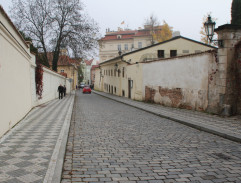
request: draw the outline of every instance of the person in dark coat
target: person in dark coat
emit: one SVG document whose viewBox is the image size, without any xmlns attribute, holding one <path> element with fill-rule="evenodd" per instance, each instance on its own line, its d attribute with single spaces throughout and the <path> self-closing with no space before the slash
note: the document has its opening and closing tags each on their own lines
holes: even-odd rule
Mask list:
<svg viewBox="0 0 241 183">
<path fill-rule="evenodd" d="M 58 88 L 59 95 L 59 99 L 62 99 L 63 97 L 64 87 L 60 84 Z"/>
<path fill-rule="evenodd" d="M 66 86 L 64 84 L 63 89 L 64 98 L 66 95 Z"/>
</svg>

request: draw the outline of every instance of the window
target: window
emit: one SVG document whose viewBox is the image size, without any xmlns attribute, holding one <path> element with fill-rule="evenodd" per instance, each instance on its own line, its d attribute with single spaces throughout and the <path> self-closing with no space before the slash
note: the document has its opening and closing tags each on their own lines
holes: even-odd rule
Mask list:
<svg viewBox="0 0 241 183">
<path fill-rule="evenodd" d="M 120 77 L 120 73 L 121 73 L 120 69 L 118 69 L 118 77 Z"/>
<path fill-rule="evenodd" d="M 164 58 L 165 57 L 164 54 L 164 50 L 158 50 L 158 58 Z"/>
<path fill-rule="evenodd" d="M 121 35 L 117 35 L 117 39 L 121 39 Z"/>
<path fill-rule="evenodd" d="M 61 70 L 61 73 L 64 73 L 64 70 Z"/>
<path fill-rule="evenodd" d="M 116 95 L 116 87 L 114 87 L 114 92 Z"/>
<path fill-rule="evenodd" d="M 138 48 L 142 48 L 142 42 L 138 42 Z"/>
<path fill-rule="evenodd" d="M 122 96 L 125 97 L 125 90 L 122 90 Z"/>
<path fill-rule="evenodd" d="M 128 50 L 128 44 L 125 44 L 125 50 Z"/>
<path fill-rule="evenodd" d="M 170 50 L 170 57 L 176 57 L 177 55 L 177 50 Z"/>
<path fill-rule="evenodd" d="M 189 50 L 183 50 L 184 55 L 185 54 L 188 54 L 189 52 Z"/>
<path fill-rule="evenodd" d="M 135 50 L 134 49 L 134 44 L 132 44 L 131 47 L 131 51 Z"/>
<path fill-rule="evenodd" d="M 125 69 L 123 66 L 122 72 L 122 76 L 124 79 L 125 71 L 124 73 Z"/>
<path fill-rule="evenodd" d="M 111 76 L 113 76 L 113 70 L 111 70 Z"/>
<path fill-rule="evenodd" d="M 195 50 L 195 53 L 200 53 L 202 51 L 200 50 Z"/>
<path fill-rule="evenodd" d="M 118 47 L 118 51 L 121 51 L 121 45 L 119 43 Z"/>
</svg>

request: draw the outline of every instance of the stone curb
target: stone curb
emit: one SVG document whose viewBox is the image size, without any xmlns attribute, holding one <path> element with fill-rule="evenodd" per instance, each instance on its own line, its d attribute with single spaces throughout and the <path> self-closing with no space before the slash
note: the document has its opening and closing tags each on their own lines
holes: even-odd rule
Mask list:
<svg viewBox="0 0 241 183">
<path fill-rule="evenodd" d="M 100 92 L 99 92 L 92 90 L 94 93 L 99 95 L 110 99 L 116 101 L 142 110 L 158 116 L 175 121 L 176 122 L 180 123 L 193 128 L 203 131 L 216 135 L 217 135 L 226 139 L 240 143 L 241 143 L 241 136 L 239 136 L 231 134 L 226 133 L 225 130 L 219 129 L 214 127 L 210 127 L 203 125 L 194 123 L 190 121 L 186 121 L 175 118 L 165 115 L 160 114 L 156 112 L 151 111 L 147 109 L 142 108 L 130 103 L 128 103 L 124 101 L 122 101 L 111 96 L 107 96 L 107 94 L 104 95 Z"/>
</svg>

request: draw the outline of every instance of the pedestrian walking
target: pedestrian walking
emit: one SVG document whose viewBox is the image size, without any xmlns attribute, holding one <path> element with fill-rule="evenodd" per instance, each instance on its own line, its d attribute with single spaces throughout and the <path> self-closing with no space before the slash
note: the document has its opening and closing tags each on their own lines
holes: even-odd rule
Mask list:
<svg viewBox="0 0 241 183">
<path fill-rule="evenodd" d="M 59 99 L 62 99 L 63 97 L 64 87 L 60 84 L 58 88 L 59 95 Z"/>
<path fill-rule="evenodd" d="M 63 89 L 64 98 L 66 95 L 66 86 L 64 84 Z"/>
</svg>

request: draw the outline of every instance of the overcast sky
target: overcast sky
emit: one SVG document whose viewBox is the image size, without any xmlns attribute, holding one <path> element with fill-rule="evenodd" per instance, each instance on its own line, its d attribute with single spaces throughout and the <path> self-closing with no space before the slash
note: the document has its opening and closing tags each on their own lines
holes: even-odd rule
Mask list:
<svg viewBox="0 0 241 183">
<path fill-rule="evenodd" d="M 152 14 L 158 18 L 161 23 L 164 19 L 171 27 L 172 25 L 174 31 L 180 31 L 181 35 L 195 40 L 200 41 L 200 28 L 201 30 L 203 16 L 209 12 L 212 12 L 213 17 L 217 18 L 216 26 L 222 25 L 231 22 L 231 6 L 232 0 L 81 0 L 85 5 L 85 9 L 92 18 L 99 24 L 101 35 L 104 36 L 106 28 L 110 28 L 112 30 L 117 30 L 118 27 L 134 29 L 138 29 L 138 27 L 143 27 L 144 20 Z M 9 6 L 11 6 L 11 0 L 0 0 L 0 3 L 3 7 L 8 14 L 9 12 Z M 125 24 L 121 25 L 124 20 Z"/>
</svg>

